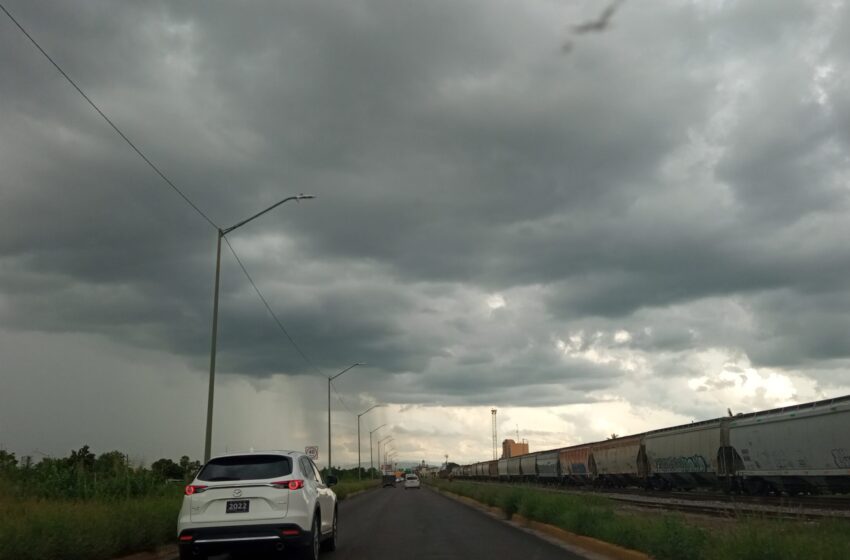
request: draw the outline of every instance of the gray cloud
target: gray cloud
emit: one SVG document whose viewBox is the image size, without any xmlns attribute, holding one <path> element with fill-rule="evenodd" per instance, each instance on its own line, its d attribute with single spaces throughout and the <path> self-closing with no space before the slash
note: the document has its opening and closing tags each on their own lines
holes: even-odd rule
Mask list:
<svg viewBox="0 0 850 560">
<path fill-rule="evenodd" d="M 223 256 L 219 370 L 259 386 L 277 375 L 318 377 L 362 360 L 371 365 L 344 382 L 353 406 L 377 400 L 405 405 L 548 406 L 610 401 L 610 397 L 687 414 L 710 414 L 714 405 L 695 394 L 729 389 L 728 379 L 712 377 L 696 389 L 682 389 L 705 372 L 704 353 L 723 352 L 733 360 L 811 383 L 824 394 L 843 390 L 848 362 L 848 201 L 850 106 L 846 76 L 849 8 L 808 2 L 621 5 L 604 33 L 569 35 L 571 27 L 600 17 L 598 2 L 512 4 L 505 2 L 255 2 L 246 6 L 204 2 L 120 3 L 93 0 L 69 6 L 13 2 L 9 8 L 81 86 L 218 225 L 227 226 L 286 196 L 302 192 L 319 195 L 315 201 L 288 204 L 228 236 L 270 303 L 311 361 L 307 364 L 275 326 L 225 247 Z M 166 353 L 186 374 L 207 368 L 216 233 L 151 172 L 5 19 L 0 24 L 0 67 L 9 78 L 0 82 L 0 327 L 41 340 L 92 334 L 118 347 Z M 691 400 L 651 391 L 654 382 L 695 393 Z M 20 348 L 16 368 L 26 371 L 26 350 Z"/>
</svg>

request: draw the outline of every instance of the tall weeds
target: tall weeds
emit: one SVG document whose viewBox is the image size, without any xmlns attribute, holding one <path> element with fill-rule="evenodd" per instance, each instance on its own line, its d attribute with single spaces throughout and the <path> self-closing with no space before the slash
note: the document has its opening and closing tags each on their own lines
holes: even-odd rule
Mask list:
<svg viewBox="0 0 850 560">
<path fill-rule="evenodd" d="M 517 513 L 529 519 L 553 525 L 574 533 L 592 537 L 628 548 L 643 551 L 660 560 L 790 560 L 794 559 L 843 560 L 850 558 L 850 523 L 842 520 L 826 521 L 816 523 L 743 518 L 724 530 L 713 531 L 689 522 L 684 516 L 677 514 L 626 515 L 618 512 L 611 501 L 603 497 L 558 493 L 530 487 L 508 486 L 490 483 L 450 482 L 438 480 L 430 482 L 443 490 L 475 499 L 485 504 L 499 506 L 509 518 Z"/>
</svg>

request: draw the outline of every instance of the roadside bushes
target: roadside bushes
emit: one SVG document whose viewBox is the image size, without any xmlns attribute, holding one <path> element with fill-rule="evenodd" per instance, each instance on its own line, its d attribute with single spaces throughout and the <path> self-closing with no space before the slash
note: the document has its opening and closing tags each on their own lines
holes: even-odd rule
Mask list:
<svg viewBox="0 0 850 560">
<path fill-rule="evenodd" d="M 363 481 L 349 480 L 342 481 L 331 489 L 336 493 L 338 500 L 343 500 L 352 494 L 378 486 L 380 482 L 379 480 L 368 480 L 361 480 Z"/>
<path fill-rule="evenodd" d="M 532 487 L 487 483 L 434 480 L 428 482 L 445 491 L 469 497 L 486 504 L 499 506 L 509 518 L 518 513 L 525 518 L 556 526 L 571 532 L 647 553 L 660 560 L 792 560 L 802 558 L 825 560 L 850 558 L 850 523 L 840 520 L 818 522 L 757 519 L 748 518 L 722 522 L 723 529 L 707 528 L 691 522 L 684 515 L 669 513 L 626 513 L 617 511 L 613 502 L 605 497 L 557 492 Z"/>
<path fill-rule="evenodd" d="M 184 484 L 199 467 L 199 463 L 184 456 L 178 463 L 167 459 L 158 460 L 148 468 L 130 465 L 125 455 L 116 451 L 96 456 L 85 446 L 65 458 L 46 458 L 34 465 L 28 460 L 19 462 L 13 454 L 0 450 L 0 560 L 105 560 L 175 542 L 177 517 L 182 501 Z M 358 491 L 377 485 L 377 481 L 369 480 L 344 479 L 334 489 L 340 499 Z"/>
<path fill-rule="evenodd" d="M 153 548 L 158 545 L 174 540 L 176 519 L 180 504 L 178 496 L 166 497 L 149 497 L 120 501 L 78 501 L 0 498 L 0 560 L 105 560 L 119 555 Z"/>
<path fill-rule="evenodd" d="M 34 498 L 22 499 L 0 496 L 0 560 L 105 560 L 126 554 L 153 549 L 160 545 L 175 542 L 177 518 L 183 493 L 174 493 L 170 496 L 149 496 L 129 499 L 51 500 Z M 346 481 L 333 488 L 342 500 L 350 494 L 376 485 L 377 481 Z"/>
</svg>

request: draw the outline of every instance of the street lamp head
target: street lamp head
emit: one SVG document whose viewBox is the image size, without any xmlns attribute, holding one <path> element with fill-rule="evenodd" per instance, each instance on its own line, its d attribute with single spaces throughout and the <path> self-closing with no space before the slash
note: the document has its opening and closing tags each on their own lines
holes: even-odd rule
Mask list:
<svg viewBox="0 0 850 560">
<path fill-rule="evenodd" d="M 315 195 L 308 195 L 301 193 L 295 197 L 297 201 L 298 200 L 307 199 L 312 199 L 316 198 Z"/>
<path fill-rule="evenodd" d="M 363 412 L 357 415 L 358 419 L 362 416 L 374 409 L 380 407 L 387 406 L 384 404 L 375 404 Z"/>
<path fill-rule="evenodd" d="M 329 381 L 333 380 L 355 367 L 366 365 L 365 363 L 359 363 L 359 362 L 351 365 L 346 368 L 335 375 L 328 377 Z"/>
</svg>

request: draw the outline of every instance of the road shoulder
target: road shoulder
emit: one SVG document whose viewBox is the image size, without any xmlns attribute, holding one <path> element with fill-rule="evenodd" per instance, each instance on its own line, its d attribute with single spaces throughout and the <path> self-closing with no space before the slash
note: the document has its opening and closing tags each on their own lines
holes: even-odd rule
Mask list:
<svg viewBox="0 0 850 560">
<path fill-rule="evenodd" d="M 651 557 L 643 553 L 596 539 L 572 533 L 555 526 L 527 519 L 516 513 L 508 520 L 502 508 L 488 506 L 471 498 L 452 493 L 426 484 L 424 487 L 445 497 L 454 500 L 506 524 L 518 529 L 589 560 L 651 560 Z"/>
</svg>

